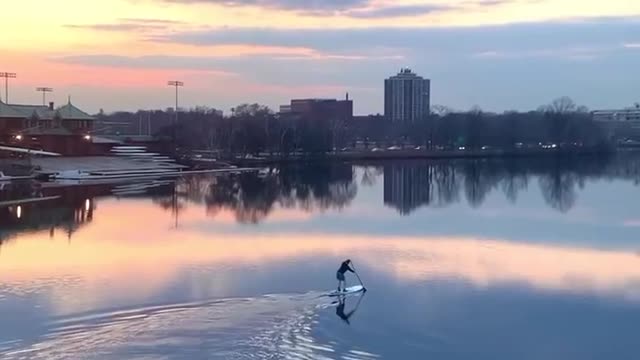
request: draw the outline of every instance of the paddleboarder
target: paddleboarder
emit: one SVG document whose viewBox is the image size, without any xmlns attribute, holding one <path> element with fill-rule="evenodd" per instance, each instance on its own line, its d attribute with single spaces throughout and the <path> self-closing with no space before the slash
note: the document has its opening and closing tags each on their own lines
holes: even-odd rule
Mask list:
<svg viewBox="0 0 640 360">
<path fill-rule="evenodd" d="M 338 292 L 343 291 L 342 289 L 341 291 L 341 285 L 343 285 L 343 289 L 346 289 L 346 284 L 345 273 L 348 271 L 355 273 L 355 271 L 348 265 L 352 262 L 350 261 L 352 260 L 348 259 L 343 262 L 342 263 L 337 271 L 336 276 L 336 277 L 338 281 Z"/>
</svg>

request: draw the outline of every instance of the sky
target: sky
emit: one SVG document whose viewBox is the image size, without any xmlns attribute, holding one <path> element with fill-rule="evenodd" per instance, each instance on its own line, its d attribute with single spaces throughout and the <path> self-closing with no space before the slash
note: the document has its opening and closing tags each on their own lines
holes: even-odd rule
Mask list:
<svg viewBox="0 0 640 360">
<path fill-rule="evenodd" d="M 355 114 L 383 113 L 383 81 L 404 66 L 433 81 L 431 102 L 463 111 L 474 106 L 493 111 L 534 109 L 564 95 L 592 109 L 628 107 L 640 99 L 640 0 L 196 0 L 0 0 L 0 72 L 16 72 L 18 78 L 10 80 L 9 99 L 10 103 L 40 103 L 43 97 L 34 88 L 44 86 L 54 88 L 47 101 L 66 103 L 70 95 L 73 103 L 87 112 L 168 108 L 175 103 L 175 90 L 166 85 L 169 80 L 182 80 L 186 85 L 180 89 L 180 107 L 209 106 L 228 112 L 234 105 L 257 102 L 275 108 L 293 98 L 343 98 L 347 92 L 354 101 Z M 0 86 L 3 101 L 6 97 L 4 86 Z"/>
</svg>

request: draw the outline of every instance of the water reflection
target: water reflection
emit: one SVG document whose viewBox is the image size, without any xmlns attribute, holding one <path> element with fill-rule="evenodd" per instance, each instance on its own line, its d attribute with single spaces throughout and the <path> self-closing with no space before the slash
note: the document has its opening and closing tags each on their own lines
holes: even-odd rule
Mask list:
<svg viewBox="0 0 640 360">
<path fill-rule="evenodd" d="M 234 212 L 238 223 L 257 223 L 263 220 L 277 207 L 288 209 L 296 209 L 308 212 L 335 209 L 343 209 L 355 198 L 357 191 L 357 186 L 354 180 L 354 172 L 352 166 L 347 164 L 336 164 L 323 163 L 314 165 L 298 166 L 286 166 L 281 168 L 271 176 L 259 177 L 252 174 L 242 174 L 234 176 L 216 178 L 211 182 L 205 178 L 192 177 L 178 184 L 178 193 L 184 193 L 189 201 L 205 203 L 208 215 L 214 217 L 222 210 L 229 210 Z"/>
<path fill-rule="evenodd" d="M 36 183 L 22 183 L 15 186 L 15 192 L 0 192 L 0 196 L 4 195 L 0 202 L 6 202 L 5 206 L 0 206 L 0 244 L 19 233 L 47 230 L 52 237 L 56 230 L 61 230 L 70 238 L 78 229 L 92 221 L 95 208 L 93 199 L 99 191 L 92 187 L 83 187 L 74 189 L 68 188 L 59 188 L 54 191 L 50 189 L 43 189 Z"/>
<path fill-rule="evenodd" d="M 582 319 L 590 326 L 572 326 L 566 332 L 607 328 L 592 317 L 618 314 L 618 323 L 632 324 L 640 302 L 640 261 L 635 251 L 639 220 L 619 215 L 637 214 L 636 202 L 629 201 L 632 211 L 611 199 L 630 199 L 638 183 L 640 164 L 635 156 L 625 154 L 612 158 L 444 161 L 379 163 L 356 166 L 348 164 L 320 164 L 281 167 L 266 175 L 197 176 L 173 181 L 112 185 L 9 184 L 0 194 L 0 307 L 4 320 L 0 330 L 0 350 L 12 349 L 8 358 L 51 358 L 62 353 L 85 359 L 100 351 L 116 358 L 208 358 L 213 354 L 227 359 L 255 353 L 256 358 L 298 356 L 302 358 L 416 358 L 416 354 L 456 355 L 456 349 L 472 349 L 487 358 L 500 358 L 501 344 L 485 348 L 499 335 L 512 336 L 522 350 L 534 345 L 527 340 Z M 330 300 L 317 294 L 334 289 L 334 265 L 348 254 L 356 260 L 371 294 Z M 573 322 L 560 319 L 555 315 L 578 308 Z M 592 348 L 585 333 L 570 345 Z M 580 223 L 563 221 L 577 215 L 594 211 Z M 512 321 L 526 322 L 525 328 L 519 333 L 513 331 Z M 511 226 L 514 219 L 503 215 L 518 212 L 524 221 Z M 554 235 L 545 241 L 536 240 L 546 229 Z M 596 234 L 597 243 L 583 241 L 588 234 Z M 519 205 L 506 208 L 496 198 Z M 553 332 L 547 341 L 563 336 Z M 615 242 L 625 236 L 633 241 Z"/>
<path fill-rule="evenodd" d="M 358 309 L 366 293 L 366 292 L 358 296 L 356 302 L 355 306 L 351 309 L 345 312 L 345 308 L 347 304 L 347 300 L 351 297 L 347 296 L 339 296 L 337 301 L 334 301 L 333 305 L 337 305 L 336 308 L 336 315 L 344 322 L 348 325 L 350 325 L 350 319 L 354 316 Z"/>
<path fill-rule="evenodd" d="M 47 279 L 76 279 L 85 285 L 71 296 L 57 296 L 58 312 L 66 313 L 68 309 L 78 310 L 114 301 L 114 297 L 143 299 L 158 291 L 180 275 L 184 270 L 206 266 L 217 269 L 218 276 L 198 280 L 194 275 L 189 276 L 191 286 L 204 286 L 189 289 L 188 293 L 200 293 L 204 296 L 228 296 L 234 292 L 233 273 L 277 266 L 283 267 L 282 278 L 273 283 L 288 289 L 317 290 L 318 284 L 327 289 L 334 289 L 332 264 L 342 254 L 356 254 L 369 273 L 382 274 L 403 283 L 452 278 L 461 279 L 482 289 L 505 283 L 520 283 L 533 288 L 582 293 L 591 293 L 640 300 L 640 263 L 635 253 L 621 250 L 604 250 L 580 247 L 512 243 L 503 239 L 478 239 L 463 237 L 353 235 L 330 236 L 283 230 L 276 236 L 268 236 L 259 232 L 233 233 L 212 229 L 205 231 L 191 227 L 167 233 L 165 227 L 155 227 L 129 219 L 132 211 L 142 217 L 159 218 L 161 214 L 158 209 L 130 204 L 126 214 L 120 204 L 111 203 L 103 205 L 104 217 L 81 232 L 82 240 L 70 246 L 64 241 L 34 236 L 22 237 L 19 242 L 3 249 L 0 264 L 4 289 L 13 293 L 33 292 L 33 286 L 47 285 Z M 291 269 L 297 269 L 291 262 L 308 262 L 315 258 L 328 259 L 319 282 L 307 281 L 300 283 L 288 280 Z M 188 215 L 196 220 L 207 218 L 194 212 Z M 106 278 L 110 286 L 102 287 Z"/>
<path fill-rule="evenodd" d="M 577 198 L 577 189 L 585 187 L 585 182 L 602 178 L 628 180 L 637 185 L 640 180 L 640 158 L 632 154 L 622 154 L 616 157 L 567 157 L 516 159 L 485 159 L 429 162 L 405 162 L 393 163 L 384 166 L 384 204 L 395 209 L 402 215 L 408 215 L 420 207 L 427 206 L 443 207 L 460 201 L 462 193 L 470 206 L 477 208 L 481 206 L 490 192 L 500 189 L 512 203 L 516 203 L 519 193 L 528 189 L 531 181 L 537 179 L 543 198 L 549 206 L 561 212 L 566 212 L 572 208 Z"/>
<path fill-rule="evenodd" d="M 321 164 L 288 166 L 272 170 L 270 175 L 259 177 L 252 174 L 239 174 L 228 176 L 195 176 L 155 186 L 133 186 L 147 189 L 144 195 L 161 209 L 170 213 L 176 224 L 182 223 L 185 227 L 181 233 L 166 234 L 166 227 L 141 229 L 141 218 L 156 222 L 164 217 L 140 203 L 128 203 L 126 213 L 122 213 L 118 203 L 103 203 L 104 221 L 85 232 L 85 237 L 103 240 L 89 246 L 103 259 L 94 263 L 117 262 L 121 253 L 137 260 L 137 266 L 168 261 L 196 263 L 231 262 L 248 264 L 289 257 L 295 254 L 340 253 L 367 254 L 371 267 L 411 280 L 424 280 L 434 276 L 463 278 L 479 286 L 487 286 L 504 281 L 524 282 L 534 287 L 603 292 L 625 292 L 626 296 L 636 297 L 635 282 L 639 275 L 635 255 L 624 251 L 609 252 L 573 246 L 511 244 L 499 238 L 486 238 L 480 242 L 471 237 L 404 236 L 343 234 L 327 239 L 321 235 L 313 236 L 291 228 L 280 231 L 280 238 L 258 241 L 252 238 L 261 233 L 244 235 L 224 233 L 221 229 L 203 228 L 193 225 L 214 221 L 227 224 L 255 224 L 266 221 L 310 221 L 313 215 L 329 210 L 342 211 L 350 206 L 358 193 L 358 183 L 365 188 L 382 184 L 383 203 L 407 216 L 420 207 L 446 207 L 465 198 L 472 207 L 479 207 L 491 192 L 500 191 L 514 204 L 531 183 L 538 183 L 545 202 L 554 209 L 566 212 L 574 203 L 580 190 L 591 180 L 600 179 L 631 181 L 636 186 L 640 177 L 640 157 L 622 153 L 619 157 L 542 158 L 501 160 L 497 159 L 423 162 L 399 162 L 355 169 L 351 164 Z M 97 185 L 70 188 L 59 187 L 40 189 L 41 197 L 61 197 L 45 202 L 46 206 L 26 206 L 20 219 L 7 208 L 1 221 L 9 225 L 7 231 L 22 232 L 26 230 L 52 229 L 62 226 L 68 236 L 94 218 L 96 198 L 114 195 L 114 186 Z M 133 248 L 125 242 L 138 237 L 148 238 L 163 244 L 163 249 Z M 381 258 L 377 253 L 391 250 L 398 253 L 411 255 L 393 259 Z M 46 217 L 49 208 L 62 209 L 55 212 L 65 220 L 51 221 Z M 73 250 L 64 249 L 66 261 L 73 264 L 75 256 Z M 80 250 L 77 261 L 86 262 L 86 252 Z M 30 263 L 27 255 L 15 257 Z M 149 280 L 148 284 L 158 284 L 164 280 Z M 156 276 L 170 276 L 161 270 Z M 234 247 L 225 242 L 234 238 Z"/>
<path fill-rule="evenodd" d="M 637 185 L 640 180 L 640 158 L 631 154 L 622 154 L 616 157 L 573 157 L 514 159 L 490 159 L 420 162 L 411 161 L 365 166 L 357 174 L 349 164 L 330 164 L 289 167 L 282 168 L 272 176 L 260 178 L 248 174 L 211 179 L 200 177 L 192 177 L 177 184 L 182 201 L 204 203 L 212 217 L 222 210 L 234 211 L 238 223 L 257 223 L 263 221 L 276 208 L 296 209 L 308 212 L 347 208 L 358 192 L 358 181 L 357 176 L 361 176 L 360 186 L 376 186 L 383 179 L 383 200 L 385 205 L 395 209 L 402 215 L 409 215 L 418 208 L 427 206 L 444 207 L 465 198 L 470 206 L 478 209 L 492 191 L 501 191 L 512 203 L 516 203 L 520 193 L 527 190 L 531 183 L 537 183 L 545 201 L 550 207 L 561 212 L 566 212 L 572 208 L 577 198 L 579 189 L 584 188 L 586 182 L 603 178 L 631 181 Z M 166 207 L 170 204 L 169 197 L 158 201 Z"/>
<path fill-rule="evenodd" d="M 541 158 L 500 160 L 489 159 L 421 162 L 412 161 L 376 164 L 362 167 L 357 172 L 351 164 L 325 163 L 308 165 L 286 166 L 272 171 L 271 175 L 259 177 L 252 174 L 240 174 L 228 176 L 196 176 L 184 178 L 176 182 L 162 181 L 122 185 L 97 185 L 67 186 L 30 182 L 11 184 L 0 192 L 0 243 L 22 232 L 46 230 L 52 234 L 57 230 L 63 231 L 70 238 L 79 228 L 92 221 L 96 208 L 96 198 L 111 196 L 124 197 L 140 196 L 152 198 L 153 202 L 174 215 L 175 225 L 179 224 L 180 214 L 189 204 L 203 204 L 210 218 L 214 219 L 222 213 L 232 212 L 237 222 L 244 224 L 256 224 L 262 222 L 278 210 L 289 209 L 293 213 L 314 213 L 348 208 L 358 193 L 358 185 L 365 187 L 377 186 L 383 180 L 383 203 L 403 215 L 409 215 L 421 207 L 445 207 L 465 199 L 472 208 L 479 208 L 491 192 L 500 191 L 513 203 L 517 202 L 519 195 L 534 183 L 538 184 L 543 198 L 550 207 L 561 212 L 566 212 L 574 206 L 580 190 L 590 181 L 599 179 L 631 181 L 636 186 L 640 181 L 640 157 L 624 153 L 615 157 Z"/>
</svg>

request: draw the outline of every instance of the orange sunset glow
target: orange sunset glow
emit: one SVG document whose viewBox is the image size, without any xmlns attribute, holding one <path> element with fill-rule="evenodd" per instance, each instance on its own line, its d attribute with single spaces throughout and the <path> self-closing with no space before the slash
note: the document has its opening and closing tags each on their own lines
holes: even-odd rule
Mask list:
<svg viewBox="0 0 640 360">
<path fill-rule="evenodd" d="M 379 112 L 379 94 L 374 90 L 382 77 L 404 64 L 414 64 L 428 74 L 437 64 L 421 64 L 425 57 L 415 51 L 426 51 L 429 58 L 444 59 L 454 56 L 449 47 L 410 41 L 399 35 L 432 30 L 444 34 L 470 28 L 497 30 L 496 26 L 504 26 L 504 32 L 519 24 L 560 23 L 571 26 L 600 19 L 628 19 L 640 15 L 640 2 L 624 0 L 601 1 L 589 0 L 496 1 L 464 0 L 374 0 L 305 6 L 278 0 L 252 1 L 159 0 L 59 1 L 27 0 L 6 2 L 0 15 L 0 31 L 3 35 L 1 70 L 19 73 L 11 86 L 14 101 L 27 104 L 38 98 L 32 87 L 45 84 L 56 89 L 51 99 L 64 102 L 69 94 L 83 107 L 95 112 L 99 109 L 114 110 L 166 107 L 171 95 L 163 87 L 167 78 L 182 78 L 190 83 L 184 90 L 186 106 L 205 105 L 226 108 L 241 102 L 262 101 L 272 106 L 296 94 L 307 96 L 335 96 L 350 90 L 363 101 L 355 107 L 361 111 Z M 527 54 L 555 54 L 568 49 L 581 48 L 588 52 L 581 58 L 593 58 L 606 49 L 628 50 L 625 56 L 633 56 L 638 38 L 630 37 L 604 44 L 570 40 L 560 48 L 554 45 L 530 45 L 536 48 L 510 50 L 515 44 L 500 44 L 487 38 L 485 44 L 474 41 L 465 57 L 489 53 L 498 55 L 515 51 Z M 307 69 L 329 74 L 318 78 L 291 74 L 286 71 L 306 64 Z M 371 72 L 371 79 L 351 78 L 354 66 Z M 397 39 L 378 39 L 385 28 L 398 30 Z M 448 93 L 454 89 L 443 88 L 442 101 L 465 102 L 471 99 L 449 99 Z M 371 31 L 366 45 L 358 38 Z M 295 34 L 302 30 L 311 35 L 299 37 Z M 323 32 L 342 35 L 325 38 Z"/>
</svg>

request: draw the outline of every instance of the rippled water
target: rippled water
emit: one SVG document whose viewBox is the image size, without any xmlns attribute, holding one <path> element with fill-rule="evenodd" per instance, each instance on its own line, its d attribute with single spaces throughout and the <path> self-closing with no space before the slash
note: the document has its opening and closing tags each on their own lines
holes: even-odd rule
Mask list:
<svg viewBox="0 0 640 360">
<path fill-rule="evenodd" d="M 28 183 L 5 185 L 0 191 L 0 359 L 439 359 L 638 359 L 635 329 L 640 320 L 639 194 L 640 156 L 623 154 L 613 158 L 579 158 L 301 165 L 273 169 L 272 175 L 198 176 L 168 183 L 65 185 Z M 349 256 L 369 291 L 341 299 L 323 296 L 335 288 L 335 269 Z M 347 273 L 350 285 L 358 281 Z"/>
<path fill-rule="evenodd" d="M 5 353 L 6 359 L 51 359 L 72 357 L 86 359 L 159 358 L 179 358 L 183 359 L 216 357 L 230 359 L 273 358 L 330 358 L 335 352 L 336 339 L 320 341 L 313 338 L 312 329 L 317 323 L 317 313 L 335 305 L 328 298 L 310 294 L 300 295 L 281 294 L 254 298 L 242 298 L 138 308 L 59 319 L 48 324 L 47 335 L 38 343 L 25 346 L 12 345 L 19 348 Z M 352 358 L 376 357 L 364 351 L 351 349 L 345 355 Z"/>
</svg>

